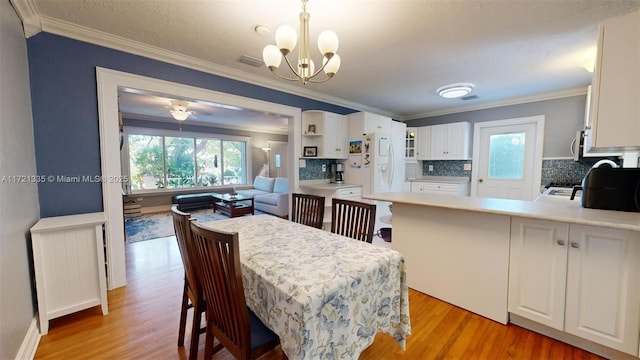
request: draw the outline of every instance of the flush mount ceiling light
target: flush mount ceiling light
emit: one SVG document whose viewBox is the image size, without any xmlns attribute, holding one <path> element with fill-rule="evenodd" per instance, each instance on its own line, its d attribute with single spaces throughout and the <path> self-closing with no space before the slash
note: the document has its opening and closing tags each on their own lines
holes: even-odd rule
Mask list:
<svg viewBox="0 0 640 360">
<path fill-rule="evenodd" d="M 473 89 L 473 85 L 466 83 L 457 84 L 447 85 L 442 87 L 437 90 L 438 95 L 444 98 L 457 98 L 462 97 L 470 93 Z"/>
<path fill-rule="evenodd" d="M 191 113 L 187 111 L 187 108 L 189 104 L 187 101 L 176 100 L 172 100 L 171 103 L 171 108 L 169 111 L 174 118 L 175 119 L 179 121 L 183 121 L 187 119 Z"/>
<path fill-rule="evenodd" d="M 322 67 L 315 72 L 315 65 L 310 56 L 309 37 L 309 22 L 310 16 L 306 9 L 307 0 L 302 0 L 302 11 L 300 14 L 300 45 L 298 51 L 298 62 L 297 67 L 293 66 L 287 56 L 295 48 L 297 40 L 297 35 L 294 29 L 287 25 L 280 26 L 276 31 L 276 45 L 267 45 L 263 51 L 263 59 L 266 65 L 274 74 L 283 79 L 293 81 L 301 80 L 305 84 L 310 82 L 315 83 L 320 83 L 330 80 L 337 72 L 341 63 L 339 55 L 336 54 L 338 47 L 338 38 L 335 32 L 328 30 L 323 31 L 318 38 L 318 47 L 323 56 Z M 276 71 L 280 65 L 283 57 L 295 77 L 291 78 L 280 75 Z M 321 80 L 316 80 L 315 77 L 324 70 L 327 77 Z"/>
</svg>

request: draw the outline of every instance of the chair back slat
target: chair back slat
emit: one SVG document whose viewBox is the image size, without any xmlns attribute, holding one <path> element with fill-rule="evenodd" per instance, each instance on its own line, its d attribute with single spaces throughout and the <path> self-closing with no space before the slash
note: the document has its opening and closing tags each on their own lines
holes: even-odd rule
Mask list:
<svg viewBox="0 0 640 360">
<path fill-rule="evenodd" d="M 202 299 L 202 288 L 194 268 L 193 260 L 195 256 L 194 252 L 195 248 L 193 243 L 190 225 L 190 214 L 178 210 L 175 204 L 171 209 L 172 213 L 174 229 L 179 250 L 184 268 L 186 280 L 192 295 L 197 299 Z"/>
<path fill-rule="evenodd" d="M 375 204 L 370 204 L 362 202 L 356 201 L 332 198 L 332 215 L 331 232 L 362 241 L 372 243 L 375 224 L 376 208 Z"/>
<path fill-rule="evenodd" d="M 325 208 L 325 197 L 307 194 L 292 193 L 292 210 L 291 221 L 310 226 L 318 228 L 322 228 Z"/>
<path fill-rule="evenodd" d="M 249 315 L 243 288 L 239 251 L 238 232 L 228 232 L 214 231 L 200 227 L 197 223 L 191 222 L 191 229 L 197 253 L 196 270 L 200 276 L 207 301 L 207 326 L 211 328 L 213 334 L 224 346 L 227 350 L 237 358 L 245 359 L 251 357 L 251 335 L 249 323 Z"/>
</svg>

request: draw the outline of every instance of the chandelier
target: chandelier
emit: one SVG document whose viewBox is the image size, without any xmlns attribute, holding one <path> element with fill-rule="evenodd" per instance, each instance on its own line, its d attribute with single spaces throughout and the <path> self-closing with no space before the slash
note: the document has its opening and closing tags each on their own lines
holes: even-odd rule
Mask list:
<svg viewBox="0 0 640 360">
<path fill-rule="evenodd" d="M 283 79 L 293 81 L 301 80 L 305 84 L 310 82 L 315 83 L 320 83 L 325 82 L 332 78 L 337 72 L 341 64 L 339 55 L 336 54 L 338 47 L 338 38 L 334 31 L 327 30 L 323 31 L 318 38 L 318 46 L 320 51 L 323 56 L 322 66 L 316 71 L 314 62 L 310 58 L 309 35 L 309 22 L 310 16 L 306 9 L 307 0 L 302 0 L 302 11 L 300 14 L 300 45 L 298 51 L 298 62 L 295 68 L 287 56 L 296 47 L 297 35 L 294 29 L 287 25 L 283 25 L 278 28 L 276 32 L 276 45 L 267 45 L 263 51 L 263 59 L 266 65 L 274 74 Z M 286 77 L 281 75 L 276 71 L 280 65 L 283 57 L 289 68 L 294 73 L 295 77 Z M 314 78 L 323 70 L 327 77 L 319 80 Z"/>
</svg>

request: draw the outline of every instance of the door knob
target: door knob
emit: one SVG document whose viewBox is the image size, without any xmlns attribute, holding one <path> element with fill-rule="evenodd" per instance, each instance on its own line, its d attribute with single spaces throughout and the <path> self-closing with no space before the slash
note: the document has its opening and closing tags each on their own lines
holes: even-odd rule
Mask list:
<svg viewBox="0 0 640 360">
<path fill-rule="evenodd" d="M 478 182 L 482 183 L 483 181 L 483 179 L 478 179 Z"/>
</svg>

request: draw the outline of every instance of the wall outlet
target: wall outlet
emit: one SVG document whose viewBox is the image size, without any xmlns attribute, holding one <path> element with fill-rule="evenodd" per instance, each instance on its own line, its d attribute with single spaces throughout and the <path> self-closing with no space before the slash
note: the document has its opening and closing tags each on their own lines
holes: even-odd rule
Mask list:
<svg viewBox="0 0 640 360">
<path fill-rule="evenodd" d="M 304 159 L 299 159 L 299 168 L 306 168 L 306 160 Z"/>
<path fill-rule="evenodd" d="M 467 163 L 463 164 L 463 170 L 468 171 L 472 170 L 471 169 L 471 165 L 470 163 Z"/>
<path fill-rule="evenodd" d="M 327 169 L 326 164 L 322 164 L 322 170 L 320 171 L 325 172 L 327 171 Z"/>
<path fill-rule="evenodd" d="M 428 171 L 432 172 L 433 170 L 433 165 L 428 165 Z"/>
</svg>

